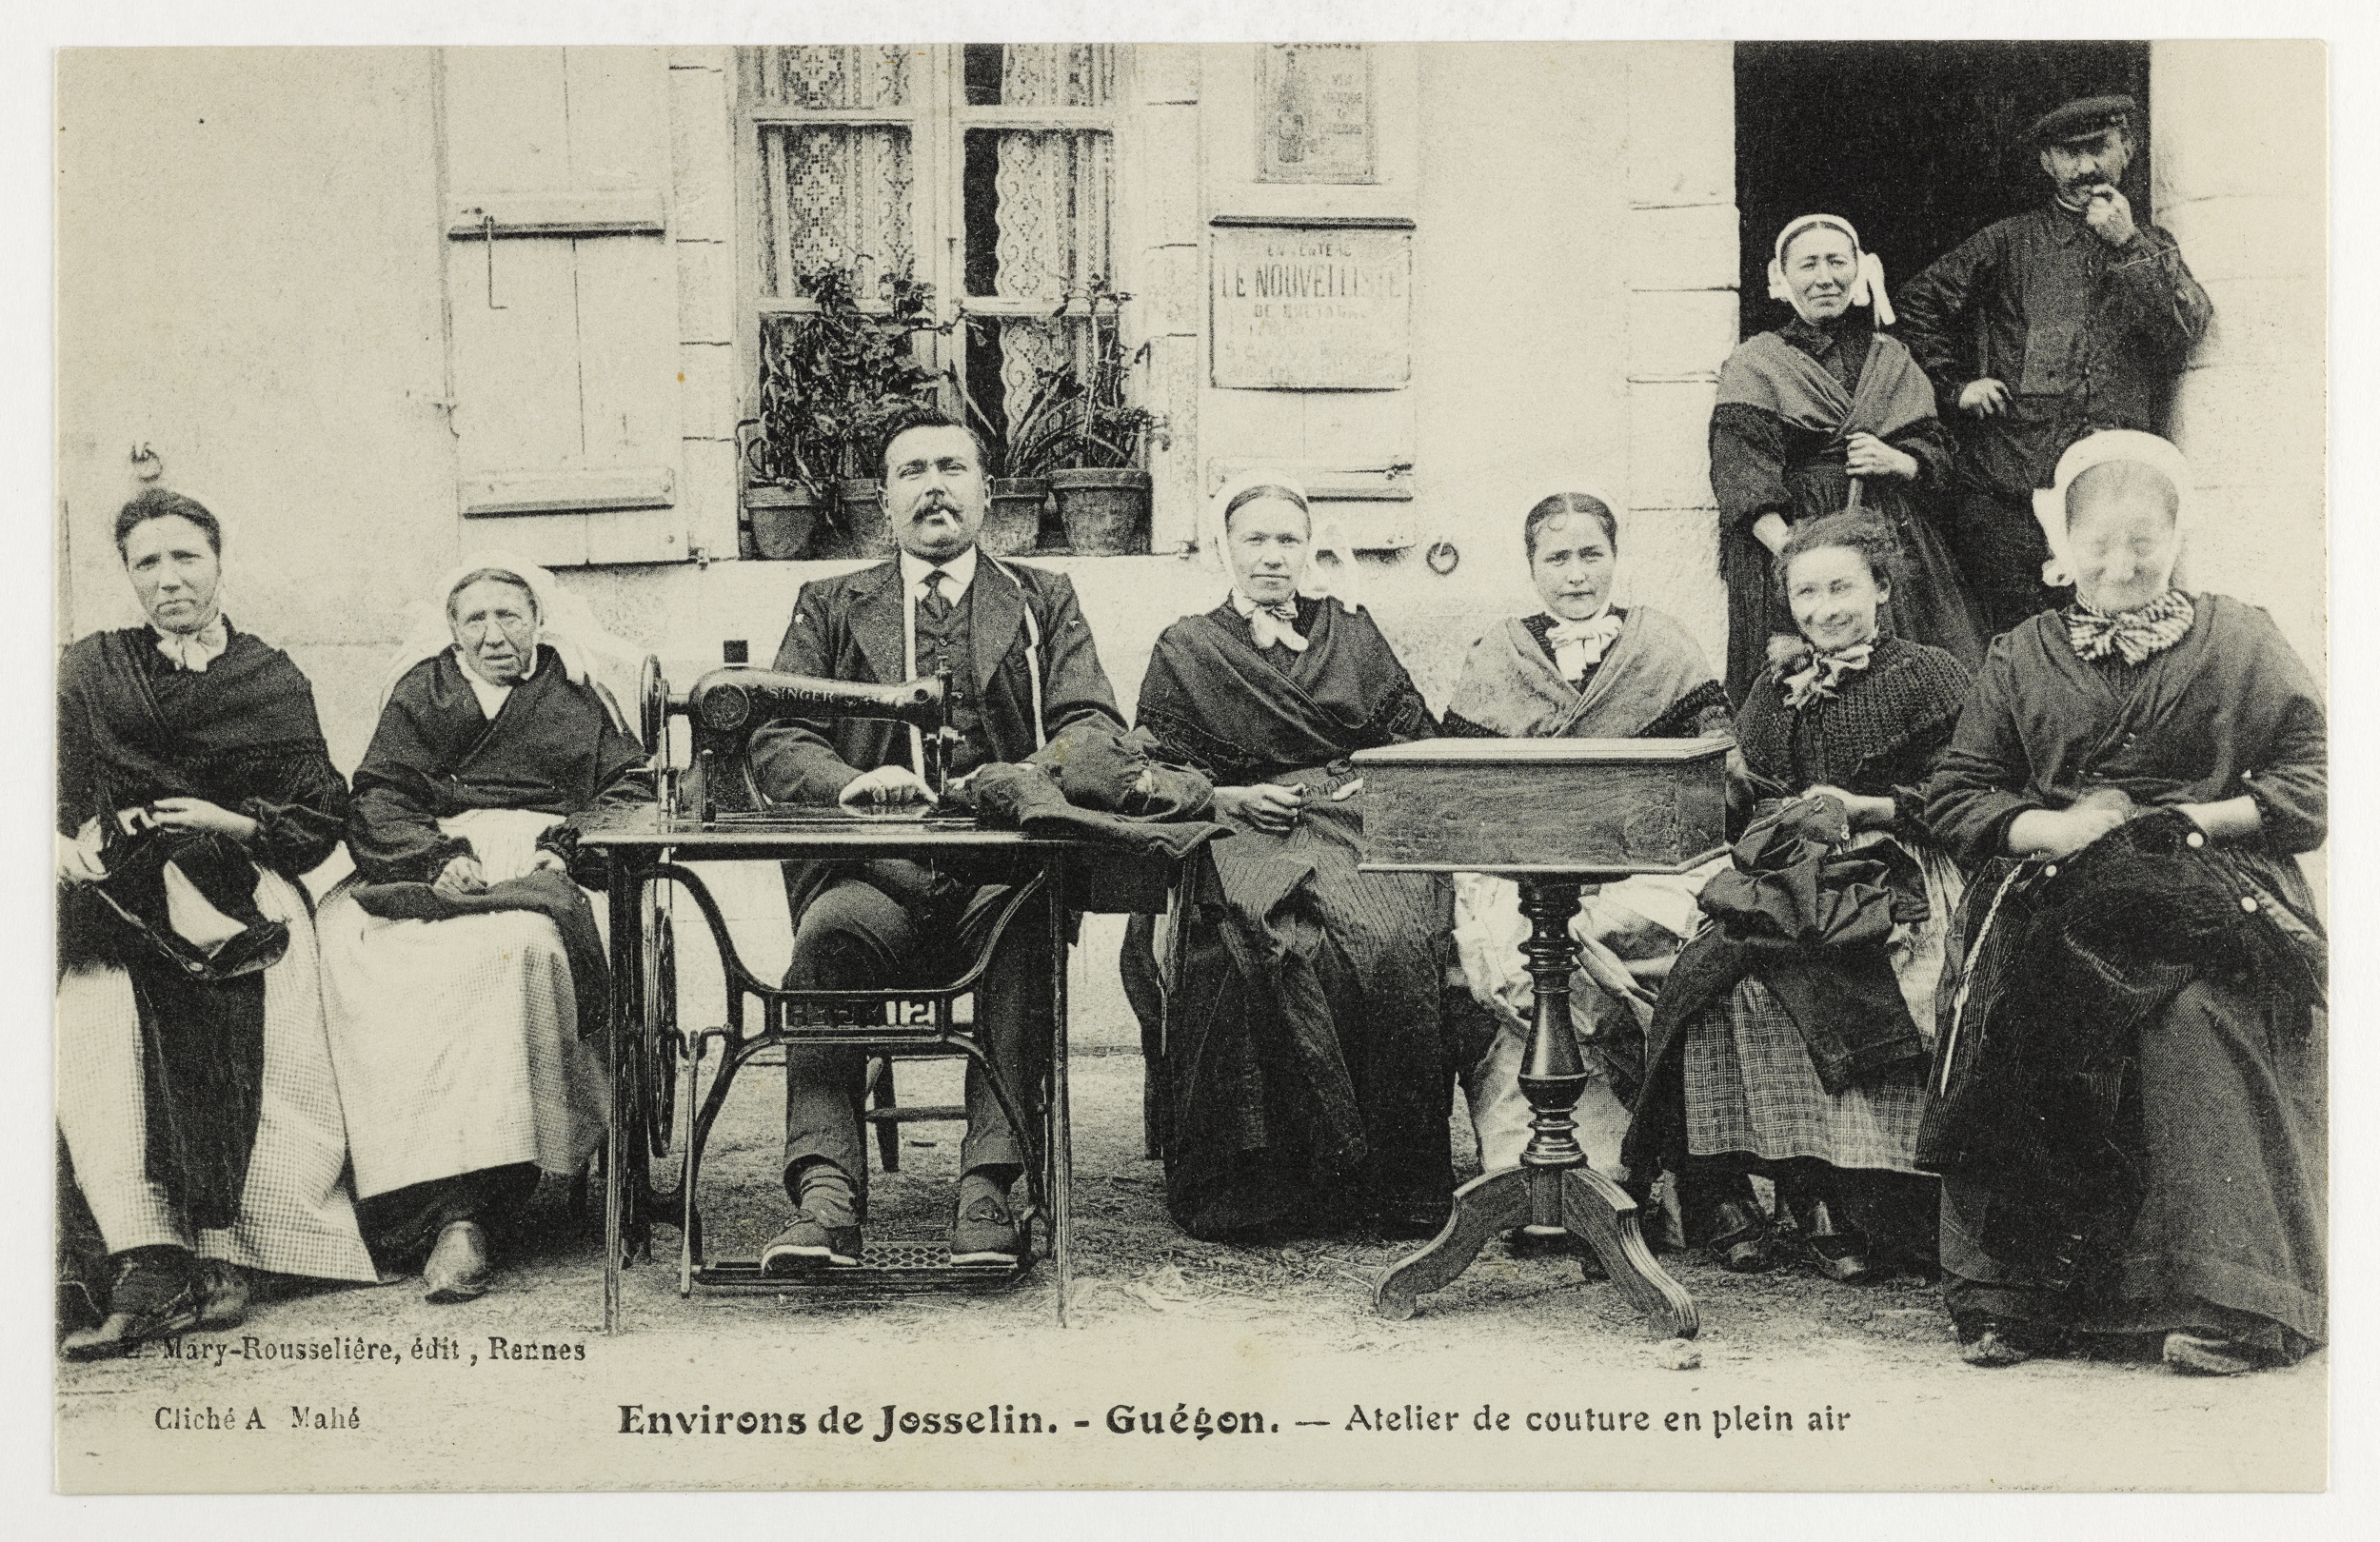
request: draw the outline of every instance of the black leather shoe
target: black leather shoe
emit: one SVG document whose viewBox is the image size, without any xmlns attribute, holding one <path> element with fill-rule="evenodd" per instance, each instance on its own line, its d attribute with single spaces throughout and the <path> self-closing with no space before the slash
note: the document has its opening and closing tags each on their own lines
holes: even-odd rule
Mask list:
<svg viewBox="0 0 2380 1542">
<path fill-rule="evenodd" d="M 863 1234 L 857 1225 L 828 1226 L 805 1210 L 796 1212 L 793 1224 L 764 1246 L 759 1263 L 764 1275 L 782 1277 L 798 1275 L 831 1267 L 854 1267 L 861 1261 Z"/>
<path fill-rule="evenodd" d="M 2177 1373 L 2200 1375 L 2238 1375 L 2267 1365 L 2268 1357 L 2256 1348 L 2207 1330 L 2175 1330 L 2165 1334 L 2160 1357 Z"/>
<path fill-rule="evenodd" d="M 1963 1362 L 1981 1368 L 1997 1368 L 2019 1364 L 2042 1354 L 2053 1354 L 2062 1344 L 2062 1331 L 2038 1324 L 1980 1315 L 1967 1319 L 1954 1319 Z"/>
<path fill-rule="evenodd" d="M 214 1331 L 240 1326 L 244 1322 L 251 1300 L 251 1287 L 246 1272 L 238 1266 L 222 1260 L 208 1259 L 200 1261 L 193 1280 L 197 1306 L 197 1326 Z"/>
<path fill-rule="evenodd" d="M 970 1174 L 962 1183 L 957 1208 L 948 1237 L 952 1264 L 1016 1264 L 1021 1250 L 1021 1235 L 1004 1192 L 992 1182 Z"/>
<path fill-rule="evenodd" d="M 1730 1198 L 1712 1207 L 1711 1215 L 1712 1236 L 1707 1244 L 1728 1272 L 1740 1274 L 1763 1273 L 1774 1266 L 1771 1225 L 1755 1208 Z"/>
<path fill-rule="evenodd" d="M 1888 1272 L 1879 1270 L 1869 1258 L 1869 1244 L 1864 1234 L 1840 1222 L 1835 1205 L 1826 1199 L 1814 1197 L 1791 1204 L 1791 1212 L 1801 1236 L 1802 1252 L 1823 1275 L 1845 1284 L 1870 1284 Z"/>
<path fill-rule="evenodd" d="M 423 1272 L 426 1300 L 435 1304 L 451 1304 L 474 1299 L 487 1293 L 493 1275 L 485 1231 L 477 1222 L 456 1221 L 448 1223 L 441 1232 Z"/>
<path fill-rule="evenodd" d="M 129 1355 L 147 1340 L 176 1336 L 196 1325 L 200 1313 L 187 1253 L 175 1260 L 169 1255 L 180 1250 L 153 1249 L 125 1255 L 119 1262 L 110 1292 L 108 1315 L 99 1326 L 69 1334 L 61 1343 L 61 1356 L 71 1361 L 89 1361 Z"/>
</svg>

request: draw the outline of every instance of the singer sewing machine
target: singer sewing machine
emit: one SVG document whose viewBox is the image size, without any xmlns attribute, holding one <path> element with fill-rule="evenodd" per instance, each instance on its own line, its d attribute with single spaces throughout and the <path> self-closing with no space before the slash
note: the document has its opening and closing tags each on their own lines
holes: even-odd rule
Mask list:
<svg viewBox="0 0 2380 1542">
<path fill-rule="evenodd" d="M 935 675 L 890 685 L 836 681 L 732 664 L 704 673 L 684 694 L 672 693 L 656 659 L 647 656 L 640 679 L 640 720 L 646 745 L 664 746 L 670 718 L 684 718 L 692 726 L 692 761 L 681 774 L 663 754 L 654 764 L 664 818 L 677 823 L 700 824 L 926 817 L 925 805 L 895 805 L 890 813 L 858 813 L 843 808 L 775 803 L 761 791 L 747 760 L 751 736 L 758 728 L 789 719 L 878 719 L 906 725 L 922 776 L 938 800 L 946 789 L 949 746 L 956 735 L 946 724 L 947 675 Z"/>
<path fill-rule="evenodd" d="M 999 940 L 1028 904 L 1046 907 L 1053 939 L 1069 936 L 1066 860 L 1075 844 L 978 826 L 972 817 L 917 803 L 880 813 L 772 801 L 759 786 L 748 759 L 753 733 L 772 722 L 857 718 L 891 721 L 910 729 L 912 756 L 938 798 L 947 787 L 946 682 L 931 677 L 883 686 L 730 666 L 707 672 L 679 695 L 648 657 L 640 680 L 639 724 L 654 758 L 657 804 L 599 815 L 582 828 L 579 844 L 607 859 L 614 1010 L 610 1026 L 614 1088 L 605 1175 L 605 1330 L 619 1330 L 623 1265 L 649 1253 L 654 1222 L 680 1230 L 679 1290 L 748 1288 L 786 1294 L 1008 1288 L 1030 1273 L 1038 1240 L 1056 1265 L 1059 1319 L 1063 1323 L 1071 1264 L 1065 946 L 1052 947 L 1053 1038 L 1039 1087 L 1009 1087 L 958 1013 L 987 969 Z M 757 1261 L 707 1258 L 697 1186 L 705 1143 L 740 1069 L 795 1041 L 863 1048 L 871 1058 L 870 1078 L 899 1058 L 962 1057 L 981 1068 L 1027 1151 L 1026 1246 L 1016 1264 L 953 1264 L 942 1240 L 868 1240 L 860 1265 L 792 1276 L 762 1275 Z M 959 860 L 1011 885 L 983 942 L 958 976 L 942 985 L 863 991 L 794 991 L 754 973 L 738 953 L 722 911 L 693 863 L 886 858 L 931 863 Z M 682 890 L 708 925 L 725 977 L 725 1022 L 686 1032 L 676 1024 L 676 954 L 667 900 Z M 882 1120 L 962 1116 L 961 1109 L 872 1109 L 885 1153 Z M 681 766 L 672 749 L 672 720 L 688 722 L 692 753 Z M 715 1049 L 719 1059 L 704 1093 L 700 1071 Z M 1151 908 L 1162 908 L 1163 875 L 1157 876 Z M 691 1128 L 677 1128 L 682 1103 Z"/>
</svg>

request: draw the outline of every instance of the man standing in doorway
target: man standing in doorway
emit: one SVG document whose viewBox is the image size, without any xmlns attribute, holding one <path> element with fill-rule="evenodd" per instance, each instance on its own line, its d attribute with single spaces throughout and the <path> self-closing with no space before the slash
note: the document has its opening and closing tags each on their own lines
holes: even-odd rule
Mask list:
<svg viewBox="0 0 2380 1542">
<path fill-rule="evenodd" d="M 2164 435 L 2172 386 L 2211 320 L 2212 308 L 2167 230 L 2136 222 L 2120 186 L 2134 154 L 2137 106 L 2130 96 L 2100 96 L 2070 102 L 2040 118 L 2027 133 L 2054 189 L 2048 205 L 1991 225 L 1944 256 L 1898 292 L 1899 336 L 1935 385 L 1943 419 L 1955 426 L 1961 444 L 1947 531 L 1956 559 L 1995 635 L 2069 597 L 2042 582 L 2047 544 L 2033 509 L 2033 489 L 2050 485 L 2058 459 L 2073 442 L 2098 428 L 2128 428 Z"/>
<path fill-rule="evenodd" d="M 1122 732 L 1121 716 L 1067 576 L 991 558 L 976 545 L 988 503 L 981 448 L 969 428 L 939 413 L 920 413 L 884 443 L 885 510 L 899 551 L 895 561 L 803 584 L 774 665 L 781 672 L 882 684 L 947 670 L 948 773 L 961 777 L 989 762 L 1021 762 L 1070 725 L 1086 721 Z M 981 876 L 896 858 L 784 864 L 795 932 L 788 989 L 866 989 L 951 979 L 976 952 L 1009 891 L 1001 873 Z M 764 1275 L 802 1275 L 860 1262 L 866 1175 L 861 1116 L 866 1053 L 857 1048 L 794 1043 L 787 1048 L 784 1182 L 796 1208 L 792 1225 L 763 1250 Z M 764 793 L 780 801 L 861 807 L 933 801 L 911 732 L 874 719 L 777 722 L 753 733 L 748 762 Z M 1004 933 L 977 994 L 977 1031 L 1004 1083 L 1031 1109 L 1053 1022 L 1051 929 L 1041 906 L 1028 906 Z M 960 1189 L 949 1238 L 953 1263 L 1013 1263 L 1021 1242 L 1010 1196 L 1027 1156 L 980 1068 L 969 1066 Z"/>
</svg>

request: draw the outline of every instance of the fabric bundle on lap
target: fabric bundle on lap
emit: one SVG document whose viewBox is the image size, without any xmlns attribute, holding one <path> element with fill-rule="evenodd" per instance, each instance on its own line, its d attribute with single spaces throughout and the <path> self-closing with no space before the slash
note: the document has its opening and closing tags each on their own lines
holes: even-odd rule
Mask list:
<svg viewBox="0 0 2380 1542">
<path fill-rule="evenodd" d="M 2197 594 L 2183 636 L 2141 661 L 2078 658 L 2065 613 L 2033 617 L 1994 646 L 1966 722 L 1930 790 L 1931 818 L 1960 849 L 1989 860 L 1970 891 L 1941 995 L 1944 1010 L 1919 1159 L 1944 1176 L 1943 1256 L 1954 1315 L 2095 1332 L 2210 1331 L 2269 1359 L 2291 1360 L 2326 1338 L 2324 947 L 2311 891 L 2292 855 L 2320 845 L 2327 817 L 2326 727 L 2311 678 L 2262 611 L 2223 596 Z M 2054 863 L 2008 860 L 2005 831 L 2018 815 L 2117 793 L 2151 810 Z M 2258 835 L 2217 844 L 2171 806 L 2247 794 L 2263 815 Z"/>
<path fill-rule="evenodd" d="M 1650 1037 L 1645 1081 L 1624 1150 L 1631 1165 L 1692 1174 L 1757 1174 L 1780 1180 L 1796 1204 L 1825 1202 L 1866 1242 L 1872 1262 L 1929 1274 L 1935 1268 L 1932 1188 L 1914 1157 L 1947 926 L 1964 891 L 1959 872 L 1924 824 L 1920 790 L 1957 722 L 1969 677 L 1947 652 L 1887 637 L 1825 694 L 1788 705 L 1793 658 L 1774 663 L 1744 703 L 1735 726 L 1760 815 L 1735 844 L 1733 869 L 1704 887 L 1700 902 L 1714 922 L 1685 950 L 1663 991 Z M 1835 798 L 1798 796 L 1818 785 L 1894 803 L 1892 822 L 1853 832 Z"/>
<path fill-rule="evenodd" d="M 199 1256 L 278 1273 L 354 1281 L 375 1278 L 342 1176 L 347 1146 L 325 1032 L 309 906 L 294 879 L 332 852 L 348 796 L 322 743 L 309 683 L 286 654 L 226 623 L 227 646 L 202 671 L 176 668 L 148 627 L 93 635 L 69 648 L 60 667 L 60 829 L 82 831 L 163 798 L 199 797 L 256 820 L 260 831 L 246 856 L 207 838 L 153 832 L 111 847 L 110 881 L 134 882 L 148 845 L 155 909 L 128 891 L 123 900 L 155 930 L 172 928 L 169 869 L 221 919 L 247 925 L 214 951 L 236 949 L 244 936 L 268 932 L 285 950 L 270 966 L 214 979 L 185 966 L 208 953 L 185 938 L 179 961 L 149 942 L 95 894 L 70 890 L 61 905 L 57 1115 L 73 1175 L 109 1253 L 194 1244 Z"/>
<path fill-rule="evenodd" d="M 421 881 L 345 885 L 326 901 L 319 922 L 341 1086 L 353 1106 L 351 1137 L 359 1196 L 367 1198 L 434 1179 L 520 1163 L 565 1177 L 578 1172 L 603 1137 L 608 1086 L 595 1045 L 580 1042 L 600 1034 L 607 976 L 600 919 L 567 876 L 544 870 L 504 878 L 491 868 L 487 893 L 448 898 Z M 507 821 L 543 832 L 561 822 L 551 815 L 519 810 Z"/>
</svg>

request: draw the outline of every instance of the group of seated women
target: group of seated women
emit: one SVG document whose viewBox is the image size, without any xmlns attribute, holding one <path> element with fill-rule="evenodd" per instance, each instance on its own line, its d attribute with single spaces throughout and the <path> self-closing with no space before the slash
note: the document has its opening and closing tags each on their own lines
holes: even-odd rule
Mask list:
<svg viewBox="0 0 2380 1542">
<path fill-rule="evenodd" d="M 125 1354 L 148 1340 L 244 1320 L 255 1272 L 358 1283 L 420 1275 L 430 1301 L 467 1301 L 488 1289 L 494 1244 L 515 1221 L 540 1173 L 574 1176 L 600 1141 L 608 1085 L 591 1036 L 605 1013 L 605 962 L 571 838 L 571 815 L 649 795 L 645 757 L 586 663 L 592 623 L 528 563 L 478 562 L 449 577 L 385 687 L 379 724 L 351 785 L 330 763 L 308 682 L 287 655 L 228 620 L 219 603 L 223 530 L 211 512 L 187 497 L 153 489 L 123 508 L 114 538 L 148 623 L 87 636 L 65 652 L 60 670 L 58 1089 L 64 1315 L 80 1320 L 62 1347 L 74 1359 Z M 303 884 L 345 840 L 355 869 L 315 910 Z"/>
<path fill-rule="evenodd" d="M 2178 451 L 2153 435 L 2107 431 L 2068 452 L 2044 525 L 2077 599 L 1993 642 L 1977 677 L 1952 652 L 1896 632 L 1908 548 L 1889 518 L 1839 510 L 1795 523 L 1767 570 L 1779 630 L 1733 713 L 1692 636 L 1655 609 L 1615 604 L 1621 532 L 1610 499 L 1573 490 L 1536 503 L 1519 528 L 1541 612 L 1497 623 L 1472 644 L 1447 712 L 1436 720 L 1374 621 L 1307 560 L 1314 523 L 1293 481 L 1268 473 L 1223 489 L 1212 528 L 1233 580 L 1227 602 L 1163 633 L 1144 681 L 1139 718 L 1172 758 L 1210 774 L 1227 825 L 1177 916 L 1161 1089 L 1168 1207 L 1188 1233 L 1226 1241 L 1367 1223 L 1391 1236 L 1428 1235 L 1451 1214 L 1451 1095 L 1463 1085 L 1482 1171 L 1515 1166 L 1529 1131 L 1517 1076 L 1532 1001 L 1513 886 L 1488 877 L 1364 873 L 1356 750 L 1428 737 L 1695 737 L 1728 734 L 1733 852 L 1698 870 L 1603 885 L 1580 903 L 1572 1015 L 1592 1076 L 1575 1117 L 1590 1161 L 1648 1197 L 1665 1178 L 1688 1242 L 1746 1274 L 1794 1261 L 1841 1282 L 1939 1277 L 1968 1362 L 2001 1366 L 2105 1334 L 2159 1334 L 2168 1364 L 2212 1374 L 2294 1360 L 2324 1338 L 2322 931 L 2294 857 L 2323 840 L 2327 747 L 2314 682 L 2261 610 L 2173 587 L 2191 481 Z M 1152 968 L 1153 925 L 1127 939 L 1127 972 Z"/>
<path fill-rule="evenodd" d="M 1782 617 L 1734 709 L 1688 630 L 1648 606 L 1618 604 L 1622 532 L 1613 499 L 1574 488 L 1527 508 L 1517 533 L 1542 611 L 1497 623 L 1471 645 L 1445 716 L 1435 715 L 1339 563 L 1321 570 L 1308 500 L 1289 477 L 1253 474 L 1216 496 L 1206 535 L 1231 577 L 1224 602 L 1165 629 L 1146 667 L 1137 716 L 1163 761 L 1204 773 L 1228 837 L 1203 848 L 1175 915 L 1135 920 L 1126 973 L 1165 976 L 1160 1128 L 1169 1214 L 1191 1236 L 1226 1241 L 1351 1226 L 1423 1237 L 1448 1222 L 1458 1156 L 1450 1115 L 1460 1084 L 1484 1170 L 1513 1166 L 1529 1132 L 1516 1076 L 1532 1003 L 1514 892 L 1494 879 L 1364 872 L 1359 750 L 1431 737 L 1732 738 L 1733 852 L 1696 871 L 1604 885 L 1580 904 L 1572 1017 L 1595 1074 L 1577 1116 L 1590 1160 L 1646 1196 L 1666 1180 L 1689 1241 L 1742 1273 L 1796 1261 L 1840 1281 L 1938 1275 L 1968 1361 L 1999 1366 L 2106 1334 L 2157 1334 L 2175 1368 L 2223 1374 L 2294 1359 L 2325 1337 L 2322 930 L 2295 857 L 2325 838 L 2326 727 L 2313 681 L 2261 610 L 2172 587 L 2192 479 L 2172 445 L 2142 433 L 2099 433 L 2068 452 L 2046 526 L 2077 597 L 1993 642 L 1979 668 L 1894 626 L 1911 583 L 1905 531 L 1866 508 L 1804 517 L 1781 540 L 1765 582 Z M 442 587 L 444 630 L 403 655 L 352 791 L 328 761 L 305 677 L 215 604 L 221 531 L 196 504 L 159 493 L 127 506 L 116 535 L 149 624 L 79 642 L 62 665 L 60 1132 L 111 1275 L 102 1320 L 67 1348 L 92 1356 L 244 1311 L 243 1269 L 360 1280 L 420 1258 L 434 1300 L 486 1290 L 488 1240 L 541 1173 L 572 1173 L 594 1146 L 605 1081 L 585 1045 L 606 985 L 570 837 L 574 814 L 648 796 L 644 755 L 566 636 L 565 597 L 525 564 L 475 564 Z M 297 881 L 346 839 L 358 868 L 312 921 Z"/>
</svg>

